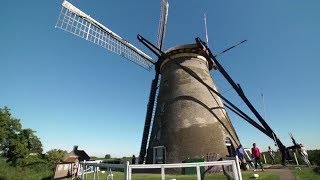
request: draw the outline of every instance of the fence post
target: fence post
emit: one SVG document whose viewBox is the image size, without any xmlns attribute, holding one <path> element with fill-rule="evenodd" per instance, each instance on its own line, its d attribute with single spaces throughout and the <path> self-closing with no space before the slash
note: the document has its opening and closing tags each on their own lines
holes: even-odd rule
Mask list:
<svg viewBox="0 0 320 180">
<path fill-rule="evenodd" d="M 201 180 L 201 178 L 200 167 L 198 163 L 196 167 L 197 175 L 197 180 Z"/>
<path fill-rule="evenodd" d="M 85 179 L 84 178 L 83 174 L 84 172 L 83 164 L 81 164 L 79 163 L 81 167 L 80 166 L 81 176 L 81 180 Z"/>
<path fill-rule="evenodd" d="M 265 164 L 267 164 L 265 154 L 263 154 Z"/>
<path fill-rule="evenodd" d="M 84 180 L 85 176 L 84 177 L 85 167 L 85 159 L 84 162 L 82 164 L 82 180 Z"/>
<path fill-rule="evenodd" d="M 94 170 L 93 175 L 93 179 L 95 180 L 96 178 L 96 168 L 97 167 L 93 166 L 93 172 Z"/>
<path fill-rule="evenodd" d="M 128 171 L 127 176 L 128 176 L 127 180 L 131 180 L 132 172 L 132 170 L 128 161 L 127 162 Z"/>
<path fill-rule="evenodd" d="M 125 165 L 125 171 L 124 169 L 125 176 L 125 180 L 128 180 L 129 178 L 128 174 L 129 176 L 128 170 L 129 172 L 129 161 L 127 161 Z"/>
<path fill-rule="evenodd" d="M 88 171 L 87 170 L 87 166 L 85 163 L 84 167 L 84 172 Z M 86 178 L 87 180 L 88 174 L 87 172 L 84 176 L 85 180 Z M 86 160 L 84 160 L 84 164 L 85 162 L 86 164 Z"/>
<path fill-rule="evenodd" d="M 165 180 L 165 170 L 164 166 L 161 166 L 161 180 Z"/>
<path fill-rule="evenodd" d="M 97 168 L 97 180 L 99 180 L 99 172 L 100 168 L 98 166 Z"/>
<path fill-rule="evenodd" d="M 242 180 L 242 175 L 240 167 L 239 159 L 237 155 L 236 158 L 236 164 L 238 179 L 241 180 Z"/>
<path fill-rule="evenodd" d="M 296 153 L 294 151 L 293 155 L 294 153 L 295 160 L 297 165 L 299 166 L 299 163 L 296 156 Z"/>
</svg>

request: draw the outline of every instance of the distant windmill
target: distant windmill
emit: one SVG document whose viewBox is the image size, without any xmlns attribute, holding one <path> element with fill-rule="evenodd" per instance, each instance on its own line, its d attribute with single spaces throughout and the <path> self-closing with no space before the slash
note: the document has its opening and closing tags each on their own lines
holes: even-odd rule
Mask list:
<svg viewBox="0 0 320 180">
<path fill-rule="evenodd" d="M 139 40 L 158 56 L 158 60 L 154 61 L 146 54 L 94 19 L 65 0 L 62 4 L 62 8 L 57 22 L 56 27 L 71 33 L 101 46 L 106 49 L 124 57 L 150 71 L 155 66 L 155 77 L 152 82 L 146 116 L 139 158 L 139 163 L 175 163 L 180 162 L 189 158 L 202 157 L 209 153 L 215 153 L 222 157 L 235 155 L 235 150 L 234 146 L 240 144 L 239 139 L 233 127 L 225 109 L 222 100 L 227 103 L 226 107 L 230 108 L 234 112 L 271 138 L 273 131 L 266 124 L 262 118 L 258 118 L 263 127 L 255 122 L 220 94 L 219 94 L 210 74 L 212 68 L 217 69 L 222 73 L 233 86 L 240 96 L 245 96 L 240 86 L 235 84 L 215 58 L 205 44 L 200 39 L 196 39 L 197 43 L 193 44 L 178 46 L 170 49 L 164 53 L 162 49 L 163 42 L 165 37 L 168 14 L 168 0 L 162 0 L 159 25 L 157 46 L 155 46 L 138 34 Z M 224 52 L 236 46 L 233 46 L 222 52 Z M 276 139 L 279 145 L 280 140 Z"/>
</svg>

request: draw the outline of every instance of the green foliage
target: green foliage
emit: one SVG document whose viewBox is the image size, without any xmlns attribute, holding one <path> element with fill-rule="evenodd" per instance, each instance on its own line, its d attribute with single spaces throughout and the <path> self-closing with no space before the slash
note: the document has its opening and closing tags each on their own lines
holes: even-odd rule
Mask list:
<svg viewBox="0 0 320 180">
<path fill-rule="evenodd" d="M 63 159 L 67 153 L 68 152 L 60 149 L 51 149 L 53 150 L 49 150 L 46 154 L 46 159 L 48 162 L 52 167 L 56 164 L 62 162 Z"/>
<path fill-rule="evenodd" d="M 310 160 L 311 164 L 320 166 L 320 150 L 308 150 L 307 152 L 309 156 L 308 156 L 309 158 L 309 162 Z"/>
<path fill-rule="evenodd" d="M 34 155 L 41 154 L 43 150 L 42 148 L 42 144 L 39 138 L 35 135 L 35 131 L 28 129 L 22 129 L 20 121 L 12 116 L 9 109 L 6 107 L 0 109 L 0 150 L 3 154 L 4 157 L 6 157 L 8 162 L 15 166 L 22 166 L 27 164 L 28 158 L 30 155 Z"/>
<path fill-rule="evenodd" d="M 0 179 L 38 179 L 47 178 L 52 176 L 52 169 L 50 165 L 47 161 L 42 154 L 42 144 L 39 138 L 35 135 L 35 131 L 31 129 L 23 129 L 21 125 L 20 120 L 13 117 L 12 116 L 9 108 L 5 107 L 0 109 L 0 152 L 3 158 L 0 158 Z"/>
<path fill-rule="evenodd" d="M 11 116 L 10 109 L 6 107 L 2 108 L 0 108 L 0 149 L 3 150 L 5 149 L 8 143 L 8 139 L 13 136 L 21 130 L 21 127 L 20 120 L 16 119 Z"/>
<path fill-rule="evenodd" d="M 276 152 L 275 150 L 274 155 L 275 155 L 274 160 L 274 164 L 281 164 L 281 156 L 280 152 Z M 266 159 L 267 164 L 271 164 L 272 162 L 270 155 L 269 156 L 268 152 L 263 152 L 262 155 L 264 155 Z M 264 164 L 264 159 L 263 158 L 261 159 Z"/>
<path fill-rule="evenodd" d="M 111 155 L 110 154 L 106 154 L 105 157 L 105 159 L 110 159 L 111 157 Z"/>
<path fill-rule="evenodd" d="M 9 166 L 8 162 L 7 164 L 5 160 L 5 159 L 0 158 L 0 179 L 3 180 L 9 180 L 13 179 L 26 180 L 40 179 L 47 178 L 52 176 L 52 172 L 51 169 L 46 169 L 46 167 L 44 164 L 40 164 L 42 168 L 37 168 L 34 165 L 30 166 L 17 167 Z"/>
</svg>

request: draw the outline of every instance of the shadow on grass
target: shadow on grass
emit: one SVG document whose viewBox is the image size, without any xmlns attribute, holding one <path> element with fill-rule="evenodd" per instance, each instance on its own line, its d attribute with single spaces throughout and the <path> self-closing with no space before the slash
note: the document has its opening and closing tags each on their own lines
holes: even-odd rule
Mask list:
<svg viewBox="0 0 320 180">
<path fill-rule="evenodd" d="M 316 167 L 312 170 L 319 175 L 320 175 L 320 167 Z"/>
<path fill-rule="evenodd" d="M 41 178 L 41 180 L 51 180 L 52 178 L 52 176 L 48 176 L 48 177 Z M 1 180 L 1 179 L 0 178 L 0 180 Z"/>
</svg>

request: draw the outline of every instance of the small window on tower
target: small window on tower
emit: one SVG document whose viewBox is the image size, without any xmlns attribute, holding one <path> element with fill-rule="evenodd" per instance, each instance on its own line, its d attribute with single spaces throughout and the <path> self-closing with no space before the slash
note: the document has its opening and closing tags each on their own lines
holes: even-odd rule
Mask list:
<svg viewBox="0 0 320 180">
<path fill-rule="evenodd" d="M 157 141 L 158 140 L 160 140 L 161 133 L 159 129 L 156 136 Z"/>
<path fill-rule="evenodd" d="M 165 80 L 164 83 L 164 87 L 168 87 L 169 86 L 168 81 L 169 80 Z"/>
<path fill-rule="evenodd" d="M 160 112 L 161 112 L 162 115 L 165 111 L 165 103 L 162 103 Z"/>
</svg>

